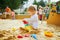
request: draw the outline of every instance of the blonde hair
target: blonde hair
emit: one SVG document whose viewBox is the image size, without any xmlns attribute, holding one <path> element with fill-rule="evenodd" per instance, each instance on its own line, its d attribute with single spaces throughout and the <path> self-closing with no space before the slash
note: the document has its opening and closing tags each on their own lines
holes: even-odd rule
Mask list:
<svg viewBox="0 0 60 40">
<path fill-rule="evenodd" d="M 35 7 L 31 6 L 30 6 L 27 11 L 31 11 L 32 12 L 36 11 Z"/>
</svg>

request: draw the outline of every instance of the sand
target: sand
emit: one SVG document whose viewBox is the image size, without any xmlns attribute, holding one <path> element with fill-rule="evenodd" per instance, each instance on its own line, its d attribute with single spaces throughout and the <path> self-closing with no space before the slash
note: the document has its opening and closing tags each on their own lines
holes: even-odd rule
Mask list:
<svg viewBox="0 0 60 40">
<path fill-rule="evenodd" d="M 60 27 L 53 25 L 49 24 L 49 25 L 45 22 L 47 21 L 43 21 L 41 25 L 41 21 L 39 21 L 39 27 L 38 27 L 40 30 L 40 32 L 41 33 L 37 34 L 37 39 L 40 40 L 60 40 Z M 24 25 L 22 21 L 23 20 L 0 20 L 0 30 L 11 30 L 13 27 L 17 29 L 20 27 L 24 27 Z M 49 31 L 53 32 L 53 37 L 47 37 L 44 35 L 44 31 Z M 24 37 L 21 39 L 16 39 L 17 40 L 36 40 L 34 38 L 30 37 Z M 18 36 L 16 35 L 19 34 L 19 31 L 14 31 L 16 32 L 12 32 L 11 36 L 12 35 Z M 15 40 L 15 39 L 14 39 L 14 40 Z"/>
</svg>

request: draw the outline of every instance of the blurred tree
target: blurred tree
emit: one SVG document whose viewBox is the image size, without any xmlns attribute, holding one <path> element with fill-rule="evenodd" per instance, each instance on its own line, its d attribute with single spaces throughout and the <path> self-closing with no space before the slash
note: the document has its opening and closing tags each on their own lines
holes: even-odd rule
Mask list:
<svg viewBox="0 0 60 40">
<path fill-rule="evenodd" d="M 7 6 L 11 8 L 12 9 L 17 9 L 21 6 L 27 1 L 29 0 L 0 0 L 0 8 L 5 9 Z"/>
<path fill-rule="evenodd" d="M 34 5 L 38 5 L 38 2 L 35 0 L 34 1 L 33 5 L 34 3 Z"/>
<path fill-rule="evenodd" d="M 24 11 L 27 11 L 27 9 L 26 7 Z"/>
<path fill-rule="evenodd" d="M 37 1 L 35 0 L 34 1 L 33 5 L 37 5 L 37 11 L 39 6 Z"/>
<path fill-rule="evenodd" d="M 34 3 L 32 4 L 37 5 L 37 11 L 40 5 L 43 7 L 45 7 L 45 5 L 46 3 L 42 0 L 38 2 L 35 0 L 34 1 Z"/>
<path fill-rule="evenodd" d="M 38 5 L 42 5 L 40 6 L 45 7 L 45 2 L 42 0 L 39 2 L 38 1 Z"/>
</svg>

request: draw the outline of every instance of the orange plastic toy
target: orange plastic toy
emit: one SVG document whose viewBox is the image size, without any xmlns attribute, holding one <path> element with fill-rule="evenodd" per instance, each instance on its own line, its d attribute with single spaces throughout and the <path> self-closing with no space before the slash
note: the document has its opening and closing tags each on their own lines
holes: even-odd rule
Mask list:
<svg viewBox="0 0 60 40">
<path fill-rule="evenodd" d="M 53 33 L 51 32 L 46 31 L 44 32 L 45 36 L 50 37 L 54 36 L 53 35 Z"/>
</svg>

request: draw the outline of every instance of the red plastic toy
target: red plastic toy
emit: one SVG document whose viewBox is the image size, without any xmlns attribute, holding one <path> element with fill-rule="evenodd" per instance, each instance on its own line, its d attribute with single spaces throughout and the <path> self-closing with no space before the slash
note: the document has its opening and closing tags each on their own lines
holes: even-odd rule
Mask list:
<svg viewBox="0 0 60 40">
<path fill-rule="evenodd" d="M 18 34 L 17 38 L 23 38 L 23 36 L 19 35 Z"/>
<path fill-rule="evenodd" d="M 27 24 L 29 23 L 25 20 L 23 20 L 24 25 L 25 24 Z"/>
<path fill-rule="evenodd" d="M 29 34 L 25 34 L 25 37 L 29 37 Z"/>
</svg>

